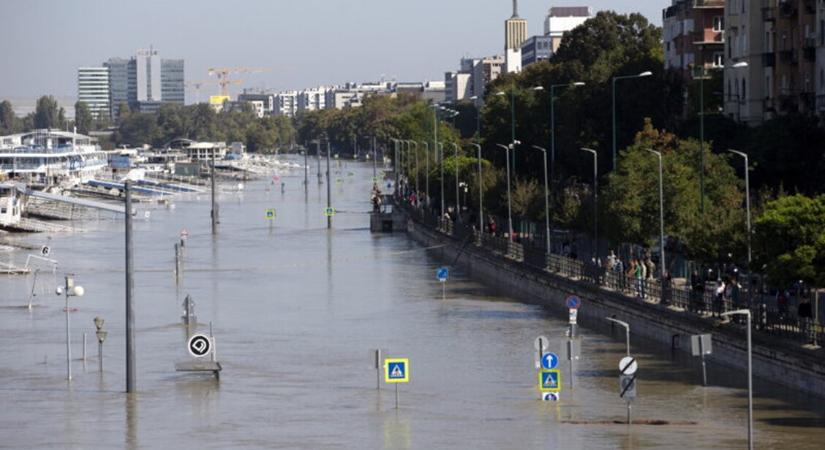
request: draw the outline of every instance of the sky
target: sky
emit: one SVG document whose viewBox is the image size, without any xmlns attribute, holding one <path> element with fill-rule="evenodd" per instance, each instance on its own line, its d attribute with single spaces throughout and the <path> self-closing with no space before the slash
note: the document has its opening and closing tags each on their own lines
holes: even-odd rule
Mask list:
<svg viewBox="0 0 825 450">
<path fill-rule="evenodd" d="M 0 45 L 0 98 L 34 98 L 47 93 L 60 97 L 76 97 L 76 69 L 81 66 L 97 66 L 110 57 L 131 57 L 137 49 L 154 45 L 162 58 L 184 58 L 186 82 L 210 80 L 209 67 L 243 67 L 268 68 L 267 72 L 244 75 L 240 88 L 297 89 L 355 81 L 397 80 L 402 81 L 443 80 L 443 72 L 456 69 L 462 56 L 487 56 L 503 52 L 504 22 L 512 13 L 512 0 L 131 0 L 0 0 L 0 11 L 4 30 Z M 661 25 L 661 13 L 670 0 L 601 0 L 579 1 L 519 0 L 519 16 L 528 20 L 529 35 L 542 34 L 544 18 L 549 6 L 591 6 L 594 10 L 611 9 L 621 12 L 641 12 L 654 24 Z M 216 93 L 217 86 L 201 88 L 201 98 Z M 195 91 L 187 88 L 187 103 L 194 101 Z"/>
</svg>

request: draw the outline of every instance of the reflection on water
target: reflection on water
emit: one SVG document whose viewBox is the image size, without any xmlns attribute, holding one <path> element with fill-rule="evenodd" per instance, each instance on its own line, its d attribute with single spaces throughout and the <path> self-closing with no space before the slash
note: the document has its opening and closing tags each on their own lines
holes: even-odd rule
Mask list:
<svg viewBox="0 0 825 450">
<path fill-rule="evenodd" d="M 305 192 L 302 171 L 283 177 L 285 193 L 270 190 L 269 180 L 247 183 L 245 193 L 221 192 L 221 221 L 218 237 L 211 237 L 208 198 L 177 198 L 175 208 L 154 210 L 149 220 L 135 221 L 135 292 L 138 393 L 133 399 L 124 394 L 124 339 L 122 222 L 109 220 L 83 222 L 84 233 L 54 236 L 49 244 L 62 272 L 73 272 L 87 294 L 74 302 L 72 344 L 79 355 L 83 331 L 94 337 L 93 317 L 103 316 L 109 335 L 104 345 L 104 373 L 97 372 L 96 352 L 91 351 L 86 372 L 78 370 L 70 388 L 65 382 L 64 314 L 51 275 L 39 277 L 32 311 L 24 308 L 32 289 L 32 278 L 5 276 L 0 281 L 0 405 L 0 426 L 4 444 L 12 448 L 230 448 L 234 447 L 337 448 L 742 448 L 746 441 L 747 401 L 742 374 L 709 363 L 710 387 L 700 387 L 699 363 L 633 337 L 633 349 L 640 362 L 638 397 L 632 408 L 634 419 L 671 421 L 672 425 L 629 427 L 611 423 L 625 418 L 625 405 L 618 397 L 617 363 L 624 353 L 624 336 L 618 331 L 611 337 L 608 324 L 596 329 L 582 327 L 582 358 L 576 364 L 575 390 L 564 383 L 560 403 L 538 401 L 532 342 L 539 333 L 550 337 L 551 349 L 563 355 L 565 313 L 524 304 L 470 280 L 454 267 L 443 294 L 434 272 L 441 264 L 402 234 L 372 236 L 367 229 L 372 166 L 344 162 L 345 175 L 333 190 L 336 215 L 330 232 L 324 216 L 326 186 L 312 179 Z M 757 447 L 819 448 L 825 434 L 821 402 L 757 382 L 755 410 Z M 214 377 L 176 373 L 173 363 L 189 358 L 184 347 L 187 331 L 181 322 L 181 303 L 187 294 L 195 300 L 199 325 L 188 331 L 207 332 L 212 322 L 223 370 L 219 383 Z M 386 348 L 386 356 L 411 358 L 412 381 L 400 387 L 400 409 L 394 410 L 394 387 L 375 388 L 375 369 L 365 355 L 370 348 Z M 175 283 L 173 248 L 183 227 L 189 231 L 179 283 Z M 48 236 L 12 236 L 39 246 Z M 269 207 L 277 210 L 276 220 L 268 223 L 264 213 Z M 559 366 L 567 377 L 567 360 Z"/>
</svg>

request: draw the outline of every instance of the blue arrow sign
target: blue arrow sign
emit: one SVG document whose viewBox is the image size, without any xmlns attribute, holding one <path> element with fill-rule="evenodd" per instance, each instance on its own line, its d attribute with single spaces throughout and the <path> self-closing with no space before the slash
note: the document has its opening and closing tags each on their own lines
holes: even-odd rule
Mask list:
<svg viewBox="0 0 825 450">
<path fill-rule="evenodd" d="M 446 267 L 441 267 L 437 269 L 436 274 L 438 281 L 442 282 L 446 282 L 448 278 L 449 273 L 449 269 Z"/>
<path fill-rule="evenodd" d="M 548 352 L 543 355 L 541 360 L 542 368 L 547 369 L 555 369 L 558 364 L 558 356 L 552 352 Z"/>
<path fill-rule="evenodd" d="M 581 300 L 576 296 L 571 296 L 566 299 L 567 308 L 572 309 L 578 309 L 581 305 Z"/>
</svg>

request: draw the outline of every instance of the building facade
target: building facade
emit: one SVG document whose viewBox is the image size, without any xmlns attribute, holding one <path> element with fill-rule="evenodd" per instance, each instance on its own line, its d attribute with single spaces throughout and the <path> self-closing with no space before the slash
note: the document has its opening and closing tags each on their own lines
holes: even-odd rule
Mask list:
<svg viewBox="0 0 825 450">
<path fill-rule="evenodd" d="M 686 79 L 690 79 L 696 75 L 704 76 L 709 70 L 720 69 L 724 66 L 725 36 L 724 26 L 725 20 L 725 0 L 673 0 L 672 5 L 663 11 L 663 47 L 665 58 L 665 69 L 677 70 L 682 72 Z"/>
<path fill-rule="evenodd" d="M 87 104 L 92 115 L 95 119 L 110 118 L 111 116 L 110 98 L 109 71 L 108 67 L 103 66 L 101 67 L 79 67 L 77 73 L 78 101 L 83 102 Z"/>
<path fill-rule="evenodd" d="M 549 36 L 532 36 L 523 42 L 521 48 L 522 68 L 540 61 L 549 60 L 553 54 L 553 39 Z"/>
<path fill-rule="evenodd" d="M 273 114 L 279 116 L 294 117 L 297 111 L 297 91 L 284 91 L 275 95 L 274 101 Z"/>
<path fill-rule="evenodd" d="M 120 111 L 120 106 L 124 104 L 129 105 L 135 105 L 137 102 L 136 60 L 133 58 L 129 59 L 117 58 L 111 58 L 102 65 L 109 69 L 109 96 L 111 112 L 110 115 L 115 120 L 119 118 Z"/>
<path fill-rule="evenodd" d="M 324 87 L 316 87 L 318 88 L 305 89 L 298 92 L 297 101 L 297 105 L 298 111 L 313 111 L 326 109 L 326 92 L 328 89 Z"/>
<path fill-rule="evenodd" d="M 570 6 L 568 7 L 553 7 L 549 10 L 544 22 L 544 35 L 551 37 L 551 50 L 553 54 L 557 51 L 565 32 L 570 31 L 583 23 L 593 16 L 590 7 L 582 6 Z"/>
<path fill-rule="evenodd" d="M 161 101 L 164 103 L 173 103 L 181 105 L 185 105 L 185 94 L 184 59 L 161 59 L 160 79 L 161 87 Z"/>
<path fill-rule="evenodd" d="M 137 99 L 140 102 L 144 102 L 161 101 L 160 63 L 157 50 L 151 47 L 148 49 L 138 49 L 136 59 Z"/>
<path fill-rule="evenodd" d="M 513 0 L 513 13 L 511 17 L 505 21 L 505 43 L 504 47 L 505 55 L 505 63 L 507 73 L 521 72 L 521 45 L 527 38 L 527 21 L 519 17 L 518 12 L 518 0 Z"/>
<path fill-rule="evenodd" d="M 462 72 L 446 72 L 444 81 L 445 85 L 445 101 L 452 103 L 467 99 L 473 96 L 472 89 L 472 72 Z"/>
</svg>

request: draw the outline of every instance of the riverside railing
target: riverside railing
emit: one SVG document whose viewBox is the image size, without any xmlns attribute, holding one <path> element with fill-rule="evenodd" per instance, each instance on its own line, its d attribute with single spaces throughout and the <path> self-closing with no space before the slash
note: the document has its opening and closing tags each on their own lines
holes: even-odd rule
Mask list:
<svg viewBox="0 0 825 450">
<path fill-rule="evenodd" d="M 808 318 L 800 318 L 793 314 L 767 305 L 764 297 L 755 292 L 748 303 L 748 286 L 746 282 L 734 298 L 715 294 L 715 286 L 706 284 L 696 290 L 666 281 L 664 285 L 659 279 L 651 278 L 643 279 L 588 262 L 553 253 L 548 254 L 541 239 L 521 239 L 521 243 L 503 235 L 494 235 L 477 229 L 475 225 L 447 220 L 402 201 L 402 207 L 411 219 L 430 229 L 462 242 L 472 239 L 477 248 L 502 256 L 532 269 L 546 272 L 548 276 L 560 276 L 576 282 L 597 287 L 602 290 L 623 296 L 630 301 L 658 304 L 671 310 L 704 319 L 721 318 L 721 313 L 735 309 L 749 308 L 754 316 L 753 327 L 759 333 L 793 339 L 803 342 L 821 342 L 825 335 L 825 329 Z"/>
</svg>

